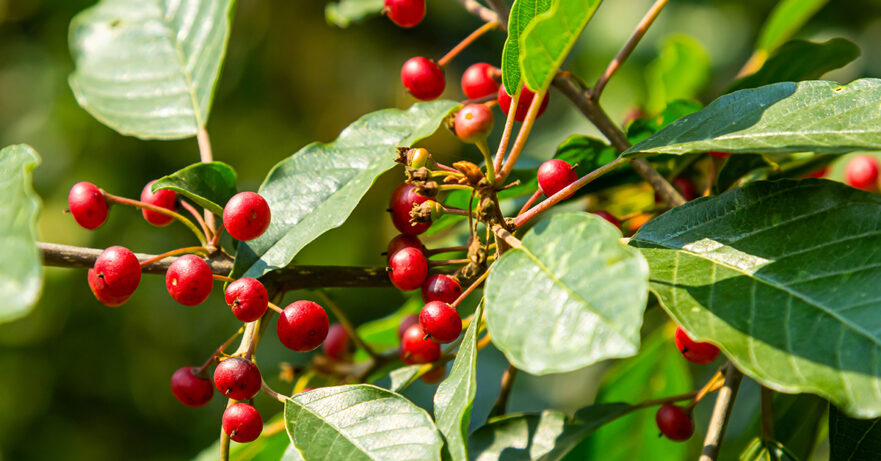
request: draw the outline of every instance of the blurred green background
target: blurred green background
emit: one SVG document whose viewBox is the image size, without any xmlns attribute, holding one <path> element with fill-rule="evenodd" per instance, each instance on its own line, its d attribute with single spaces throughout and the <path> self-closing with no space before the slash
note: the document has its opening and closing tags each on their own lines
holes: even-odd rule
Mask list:
<svg viewBox="0 0 881 461">
<path fill-rule="evenodd" d="M 147 276 L 130 302 L 116 310 L 99 305 L 88 289 L 85 271 L 48 268 L 42 299 L 31 316 L 0 328 L 0 460 L 189 459 L 217 440 L 223 403 L 217 396 L 209 406 L 194 410 L 183 407 L 169 394 L 168 379 L 179 366 L 199 364 L 238 327 L 217 290 L 203 306 L 185 309 L 168 298 L 161 277 Z M 324 2 L 240 0 L 227 56 L 209 123 L 216 158 L 238 169 L 241 189 L 255 190 L 270 167 L 312 140 L 328 141 L 359 115 L 386 107 L 407 107 L 412 101 L 399 84 L 399 66 L 413 54 L 438 58 L 481 23 L 454 1 L 429 1 L 427 20 L 413 30 L 402 30 L 380 16 L 342 30 L 324 22 Z M 44 159 L 34 175 L 35 187 L 44 202 L 39 231 L 43 241 L 100 248 L 119 243 L 140 252 L 157 253 L 189 243 L 188 231 L 181 226 L 153 229 L 132 209 L 115 208 L 106 224 L 95 232 L 83 231 L 64 213 L 69 186 L 80 180 L 91 181 L 115 194 L 136 198 L 145 183 L 199 160 L 195 140 L 145 142 L 120 135 L 99 123 L 78 107 L 65 81 L 73 66 L 67 48 L 67 24 L 77 12 L 93 4 L 92 0 L 0 0 L 0 145 L 31 143 Z M 667 99 L 658 93 L 656 58 L 669 40 L 698 51 L 681 96 L 696 95 L 706 103 L 720 93 L 751 54 L 758 30 L 774 3 L 763 0 L 673 0 L 603 96 L 604 105 L 617 121 L 635 108 L 661 108 Z M 306 264 L 382 265 L 386 243 L 396 233 L 383 211 L 390 191 L 403 178 L 399 169 L 381 177 L 346 224 L 309 245 L 295 260 Z M 634 360 L 617 363 L 600 398 L 636 400 L 686 391 L 707 379 L 715 368 L 693 368 L 677 358 L 668 327 L 647 338 L 646 347 L 660 358 L 647 365 Z M 825 77 L 840 82 L 881 74 L 881 3 L 867 0 L 830 2 L 797 36 L 818 41 L 840 36 L 856 42 L 863 49 L 860 59 Z M 566 67 L 592 83 L 651 4 L 650 0 L 609 0 L 601 6 Z M 521 375 L 517 382 L 509 410 L 522 411 L 553 407 L 571 411 L 593 401 L 607 363 L 574 373 L 539 378 Z M 614 453 L 609 447 L 642 447 L 642 459 L 680 459 L 698 448 L 658 439 L 648 416 L 601 432 L 573 455 L 573 459 L 633 459 L 633 452 Z M 524 163 L 549 158 L 555 146 L 572 133 L 592 134 L 596 131 L 558 94 L 553 94 L 549 113 L 539 120 Z M 392 289 L 331 291 L 357 324 L 398 310 L 407 297 Z M 757 386 L 749 381 L 740 395 L 723 452 L 731 460 L 756 432 Z M 447 98 L 462 99 L 457 83 L 464 68 L 477 60 L 498 64 L 504 36 L 496 31 L 481 39 L 447 67 Z M 505 365 L 499 353 L 489 348 L 480 357 L 478 398 L 472 424 L 483 422 L 494 400 Z M 280 390 L 286 386 L 277 377 L 279 362 L 303 363 L 308 358 L 283 349 L 270 331 L 258 354 L 264 375 Z M 426 142 L 440 158 L 479 158 L 477 152 L 458 143 L 450 134 L 443 131 Z M 430 407 L 433 387 L 417 382 L 405 395 Z M 260 395 L 256 402 L 266 420 L 280 410 L 280 405 Z M 710 412 L 703 403 L 697 409 L 698 443 Z M 658 308 L 649 309 L 647 325 L 662 326 L 666 317 Z M 309 293 L 288 293 L 286 303 Z M 645 378 L 615 380 L 632 372 Z"/>
</svg>

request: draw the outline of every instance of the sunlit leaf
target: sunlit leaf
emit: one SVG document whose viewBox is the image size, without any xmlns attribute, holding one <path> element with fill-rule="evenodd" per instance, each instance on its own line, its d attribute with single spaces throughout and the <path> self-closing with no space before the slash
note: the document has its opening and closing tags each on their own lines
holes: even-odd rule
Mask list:
<svg viewBox="0 0 881 461">
<path fill-rule="evenodd" d="M 810 80 L 818 79 L 828 72 L 844 66 L 859 57 L 860 53 L 859 47 L 851 41 L 841 38 L 834 38 L 824 42 L 818 43 L 801 40 L 795 40 L 788 42 L 778 49 L 763 65 L 758 71 L 738 80 L 726 89 L 726 93 L 780 82 Z"/>
<path fill-rule="evenodd" d="M 181 194 L 218 216 L 222 216 L 223 208 L 229 199 L 236 194 L 236 180 L 237 176 L 235 170 L 227 164 L 220 162 L 210 162 L 193 164 L 167 176 L 161 178 L 152 184 L 152 190 L 169 189 Z"/>
<path fill-rule="evenodd" d="M 505 42 L 502 54 L 502 81 L 507 92 L 512 95 L 521 88 L 520 56 L 520 35 L 532 19 L 550 8 L 551 0 L 516 0 L 512 5 L 508 23 L 508 35 Z"/>
<path fill-rule="evenodd" d="M 659 57 L 650 63 L 646 70 L 646 77 L 648 92 L 648 100 L 645 108 L 651 113 L 657 112 L 665 108 L 672 101 L 684 99 L 695 99 L 700 91 L 709 80 L 709 57 L 701 44 L 692 37 L 680 34 L 668 37 L 663 44 Z"/>
</svg>

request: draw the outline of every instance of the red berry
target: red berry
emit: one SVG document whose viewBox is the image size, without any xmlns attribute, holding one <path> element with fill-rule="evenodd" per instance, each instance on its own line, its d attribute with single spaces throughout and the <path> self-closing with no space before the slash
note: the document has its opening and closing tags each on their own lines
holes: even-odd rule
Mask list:
<svg viewBox="0 0 881 461">
<path fill-rule="evenodd" d="M 673 181 L 674 186 L 680 193 L 686 201 L 690 201 L 697 197 L 697 193 L 695 188 L 692 182 L 686 178 L 681 176 L 677 176 Z"/>
<path fill-rule="evenodd" d="M 322 345 L 322 349 L 325 355 L 330 358 L 336 360 L 341 360 L 347 357 L 349 350 L 349 343 L 350 339 L 347 331 L 343 325 L 339 323 L 335 323 L 330 326 L 327 336 Z"/>
<path fill-rule="evenodd" d="M 475 63 L 466 69 L 462 76 L 461 83 L 463 92 L 468 99 L 476 99 L 497 93 L 500 84 L 492 77 L 500 72 L 498 69 L 487 63 Z"/>
<path fill-rule="evenodd" d="M 139 261 L 135 255 L 128 249 L 120 246 L 113 246 L 104 250 L 96 260 L 94 267 L 88 272 L 89 285 L 98 300 L 107 305 L 113 307 L 120 305 L 126 301 L 136 289 L 141 279 L 141 269 Z"/>
<path fill-rule="evenodd" d="M 268 295 L 265 287 L 261 282 L 253 278 L 245 277 L 230 283 L 227 287 L 225 293 L 225 300 L 231 309 L 234 316 L 239 320 L 243 322 L 251 322 L 256 320 L 263 316 L 268 307 Z"/>
<path fill-rule="evenodd" d="M 394 254 L 398 251 L 404 248 L 415 248 L 422 252 L 426 249 L 417 236 L 400 234 L 394 238 L 389 243 L 387 253 L 387 262 L 389 262 Z"/>
<path fill-rule="evenodd" d="M 148 204 L 173 211 L 177 211 L 177 197 L 174 191 L 166 189 L 161 189 L 155 192 L 151 192 L 151 187 L 155 180 L 149 182 L 141 192 L 140 201 L 144 202 Z M 175 218 L 150 210 L 142 209 L 142 213 L 146 221 L 155 226 L 166 226 L 172 222 Z"/>
<path fill-rule="evenodd" d="M 445 367 L 441 366 L 437 366 L 420 376 L 420 379 L 424 382 L 430 384 L 435 384 L 441 381 L 446 375 L 446 371 Z"/>
<path fill-rule="evenodd" d="M 213 277 L 210 267 L 202 258 L 194 255 L 185 255 L 180 257 L 172 263 L 166 273 L 166 286 L 169 293 L 175 301 L 186 306 L 195 306 L 205 301 L 211 292 L 213 281 Z"/>
<path fill-rule="evenodd" d="M 228 201 L 223 211 L 223 224 L 230 236 L 238 240 L 245 241 L 255 239 L 264 233 L 269 226 L 271 219 L 271 212 L 269 206 L 263 197 L 257 193 L 245 191 L 237 194 Z"/>
<path fill-rule="evenodd" d="M 425 333 L 429 334 L 434 341 L 444 344 L 449 343 L 457 339 L 461 333 L 462 329 L 462 321 L 457 311 L 447 304 L 439 301 L 433 301 L 426 304 L 421 311 L 419 315 L 419 323 Z"/>
<path fill-rule="evenodd" d="M 828 172 L 828 167 L 824 167 L 820 169 L 806 175 L 804 177 L 822 178 L 826 176 Z"/>
<path fill-rule="evenodd" d="M 515 121 L 519 122 L 523 122 L 528 112 L 530 106 L 536 94 L 530 90 L 524 85 L 521 92 L 514 117 Z M 502 83 L 498 91 L 498 100 L 501 110 L 507 115 L 509 111 L 512 100 L 512 96 L 508 95 Z M 550 95 L 546 93 L 538 112 L 537 117 L 542 116 L 547 107 Z"/>
<path fill-rule="evenodd" d="M 853 187 L 871 191 L 877 190 L 879 173 L 878 170 L 878 163 L 874 157 L 867 155 L 859 155 L 852 158 L 847 164 L 845 170 L 845 174 L 846 182 Z"/>
<path fill-rule="evenodd" d="M 405 183 L 401 183 L 393 192 L 390 199 L 390 205 L 392 220 L 394 225 L 402 234 L 409 235 L 417 235 L 423 233 L 430 227 L 431 223 L 411 223 L 411 218 L 410 213 L 414 205 L 422 203 L 430 199 L 419 195 L 415 191 L 415 186 Z"/>
<path fill-rule="evenodd" d="M 688 414 L 679 406 L 672 404 L 663 404 L 656 413 L 656 423 L 662 434 L 672 441 L 684 441 L 689 439 L 692 435 L 694 431 L 694 423 Z"/>
<path fill-rule="evenodd" d="M 98 301 L 109 307 L 117 307 L 123 304 L 128 300 L 130 296 L 112 296 L 105 291 L 105 286 L 102 279 L 97 276 L 97 272 L 93 268 L 88 270 L 87 278 L 89 286 Z"/>
<path fill-rule="evenodd" d="M 429 339 L 424 339 L 425 333 L 419 325 L 412 325 L 404 333 L 400 350 L 400 357 L 405 364 L 411 364 L 428 363 L 436 361 L 441 357 L 441 348 L 440 344 Z"/>
<path fill-rule="evenodd" d="M 384 11 L 391 21 L 399 26 L 405 28 L 410 28 L 419 24 L 424 17 L 425 13 L 425 0 L 385 0 L 385 7 Z"/>
<path fill-rule="evenodd" d="M 325 310 L 318 304 L 311 301 L 301 300 L 288 305 L 280 315 L 277 326 L 277 335 L 284 346 L 297 352 L 309 352 L 318 347 L 327 337 L 329 329 L 329 321 Z"/>
<path fill-rule="evenodd" d="M 433 301 L 439 301 L 450 304 L 454 302 L 462 293 L 462 289 L 459 283 L 452 277 L 442 274 L 436 274 L 427 278 L 421 289 L 423 301 L 426 303 Z"/>
<path fill-rule="evenodd" d="M 706 342 L 697 342 L 691 339 L 681 327 L 677 327 L 674 337 L 676 346 L 685 358 L 691 362 L 700 365 L 705 365 L 713 362 L 718 357 L 720 350 L 713 344 Z"/>
<path fill-rule="evenodd" d="M 402 319 L 399 325 L 398 334 L 399 339 L 402 339 L 406 330 L 410 327 L 419 323 L 418 317 L 419 318 L 418 314 L 414 314 L 406 316 Z"/>
<path fill-rule="evenodd" d="M 215 369 L 213 377 L 215 385 L 222 394 L 230 399 L 243 401 L 252 399 L 260 390 L 262 379 L 261 374 L 257 366 L 249 360 L 239 357 L 230 357 L 220 362 Z"/>
<path fill-rule="evenodd" d="M 614 225 L 620 229 L 620 222 L 615 216 L 608 212 L 604 210 L 597 210 L 592 213 L 604 219 L 610 223 Z"/>
<path fill-rule="evenodd" d="M 560 159 L 552 159 L 544 162 L 539 168 L 537 174 L 537 179 L 540 187 L 545 195 L 550 197 L 579 179 L 577 173 L 570 163 Z M 571 197 L 571 194 L 565 198 Z"/>
<path fill-rule="evenodd" d="M 104 196 L 100 189 L 92 183 L 86 182 L 79 182 L 70 189 L 68 197 L 68 208 L 76 222 L 85 229 L 91 230 L 100 227 L 106 220 L 108 213 L 108 205 Z"/>
<path fill-rule="evenodd" d="M 417 289 L 425 282 L 428 274 L 428 264 L 424 255 L 418 250 L 414 248 L 406 248 L 396 252 L 390 261 L 389 265 L 390 269 L 389 276 L 393 285 L 402 291 L 409 291 Z"/>
<path fill-rule="evenodd" d="M 170 384 L 171 390 L 176 399 L 185 405 L 194 408 L 200 407 L 208 403 L 211 399 L 213 395 L 213 387 L 211 383 L 208 379 L 199 377 L 194 374 L 195 367 L 181 367 L 172 376 Z"/>
<path fill-rule="evenodd" d="M 486 138 L 492 130 L 493 126 L 494 118 L 491 110 L 482 104 L 468 104 L 457 113 L 454 122 L 454 130 L 457 136 L 464 142 L 471 143 L 475 143 Z"/>
<path fill-rule="evenodd" d="M 237 403 L 225 409 L 222 419 L 222 426 L 225 433 L 234 441 L 240 443 L 245 443 L 250 442 L 258 438 L 262 431 L 263 427 L 263 421 L 258 411 L 252 406 L 246 403 Z"/>
<path fill-rule="evenodd" d="M 727 152 L 713 151 L 709 151 L 706 153 L 714 157 L 722 159 L 726 158 L 731 154 Z"/>
<path fill-rule="evenodd" d="M 445 81 L 443 71 L 435 62 L 424 57 L 414 57 L 405 62 L 401 70 L 401 80 L 405 88 L 416 98 L 422 100 L 431 100 L 435 99 L 441 95 L 445 87 Z"/>
</svg>

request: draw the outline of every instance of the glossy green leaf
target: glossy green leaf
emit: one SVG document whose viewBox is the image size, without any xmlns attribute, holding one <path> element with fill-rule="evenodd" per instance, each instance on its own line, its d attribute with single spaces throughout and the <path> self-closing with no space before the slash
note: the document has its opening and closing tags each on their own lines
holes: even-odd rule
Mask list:
<svg viewBox="0 0 881 461">
<path fill-rule="evenodd" d="M 881 419 L 855 419 L 849 417 L 834 406 L 829 405 L 829 423 L 830 461 L 849 461 L 881 459 Z"/>
<path fill-rule="evenodd" d="M 344 28 L 355 22 L 359 22 L 370 16 L 376 15 L 382 13 L 384 6 L 384 0 L 340 0 L 333 3 L 328 3 L 325 8 L 325 17 L 328 23 Z"/>
<path fill-rule="evenodd" d="M 815 81 L 779 83 L 733 93 L 721 97 L 697 113 L 684 117 L 624 152 L 625 157 L 655 154 L 680 154 L 720 151 L 735 153 L 785 153 L 789 152 L 844 153 L 856 150 L 881 150 L 881 109 L 876 102 L 881 96 L 881 79 L 859 79 L 843 87 L 833 82 Z"/>
<path fill-rule="evenodd" d="M 197 204 L 217 215 L 222 216 L 223 208 L 229 199 L 237 193 L 236 182 L 237 176 L 235 170 L 227 164 L 219 162 L 193 164 L 167 176 L 161 178 L 154 183 L 151 188 L 154 192 L 161 189 L 170 189 L 192 200 Z"/>
<path fill-rule="evenodd" d="M 792 81 L 812 80 L 817 79 L 829 71 L 843 67 L 860 56 L 860 48 L 851 41 L 841 38 L 834 38 L 825 42 L 819 43 L 801 40 L 795 40 L 788 42 L 778 49 L 763 65 L 757 72 L 742 78 L 733 83 L 725 92 L 727 93 L 742 89 L 753 88 L 774 83 Z"/>
<path fill-rule="evenodd" d="M 668 37 L 662 45 L 659 57 L 650 63 L 646 70 L 646 79 L 648 91 L 647 110 L 652 113 L 662 110 L 672 101 L 683 99 L 695 99 L 700 91 L 708 83 L 710 70 L 709 57 L 701 44 L 692 37 L 680 34 Z"/>
<path fill-rule="evenodd" d="M 485 287 L 487 325 L 493 342 L 514 366 L 533 374 L 555 373 L 574 370 L 605 359 L 632 356 L 639 350 L 640 328 L 648 294 L 648 266 L 638 251 L 621 244 L 621 231 L 601 218 L 589 213 L 561 213 L 539 223 L 523 237 L 521 247 L 507 252 L 494 264 Z"/>
<path fill-rule="evenodd" d="M 553 461 L 562 459 L 570 450 L 601 426 L 627 413 L 630 409 L 630 405 L 618 404 L 596 404 L 580 410 L 576 413 L 574 420 L 569 420 L 565 414 L 559 411 L 547 410 L 537 414 L 518 414 L 508 415 L 492 420 L 471 434 L 469 438 L 470 460 L 475 461 Z"/>
<path fill-rule="evenodd" d="M 648 260 L 651 273 L 651 289 L 667 312 L 696 340 L 709 340 L 718 345 L 740 370 L 769 388 L 788 393 L 810 392 L 825 397 L 853 416 L 868 417 L 881 416 L 881 318 L 876 314 L 881 305 L 876 288 L 881 282 L 881 266 L 875 260 L 881 244 L 881 200 L 879 196 L 825 180 L 810 179 L 752 183 L 715 197 L 701 198 L 674 209 L 645 224 L 631 241 Z"/>
<path fill-rule="evenodd" d="M 512 95 L 521 88 L 520 56 L 520 46 L 519 39 L 526 26 L 538 15 L 548 10 L 551 5 L 551 0 L 514 0 L 508 22 L 508 35 L 505 42 L 502 54 L 502 81 L 507 92 Z"/>
<path fill-rule="evenodd" d="M 398 394 L 372 385 L 361 384 L 322 388 L 297 394 L 285 402 L 285 424 L 290 439 L 305 461 L 335 461 L 339 460 L 356 461 L 440 460 L 441 438 L 430 417 L 426 412 Z"/>
<path fill-rule="evenodd" d="M 468 457 L 466 443 L 471 411 L 476 392 L 477 384 L 476 372 L 478 329 L 483 310 L 483 303 L 479 303 L 473 319 L 465 333 L 448 376 L 438 387 L 434 397 L 434 411 L 436 423 L 446 442 L 444 449 L 449 458 L 455 461 L 467 461 Z"/>
<path fill-rule="evenodd" d="M 146 138 L 170 139 L 194 136 L 206 124 L 229 37 L 233 0 L 183 0 L 171 2 L 158 0 L 104 0 L 79 14 L 71 22 L 69 40 L 76 67 L 68 80 L 79 104 L 101 122 L 123 134 Z"/>
<path fill-rule="evenodd" d="M 37 222 L 42 203 L 32 187 L 32 172 L 40 163 L 40 157 L 34 149 L 27 145 L 20 144 L 6 147 L 0 150 L 0 196 L 2 200 L 0 207 L 0 262 L 0 295 L 3 301 L 0 311 L 0 323 L 15 320 L 29 314 L 39 298 L 43 283 L 42 256 L 36 245 L 37 237 Z"/>
<path fill-rule="evenodd" d="M 414 104 L 409 110 L 387 109 L 367 114 L 344 129 L 336 140 L 330 143 L 312 143 L 278 164 L 271 170 L 258 191 L 269 203 L 273 216 L 270 226 L 262 236 L 239 246 L 234 268 L 234 276 L 259 277 L 272 270 L 286 266 L 303 247 L 325 232 L 341 225 L 347 218 L 378 176 L 395 165 L 395 147 L 410 145 L 434 132 L 451 109 L 458 105 L 454 101 L 439 101 Z"/>
<path fill-rule="evenodd" d="M 528 88 L 534 91 L 547 89 L 562 64 L 601 2 L 601 0 L 556 0 L 547 11 L 536 16 L 523 30 L 519 40 L 520 48 L 519 58 L 522 77 Z"/>
<path fill-rule="evenodd" d="M 740 461 L 798 461 L 800 460 L 783 445 L 779 442 L 772 440 L 763 440 L 756 437 L 750 444 L 740 457 Z"/>
<path fill-rule="evenodd" d="M 791 38 L 798 30 L 826 4 L 829 0 L 780 0 L 775 7 L 762 27 L 757 44 L 757 49 L 769 53 Z"/>
</svg>

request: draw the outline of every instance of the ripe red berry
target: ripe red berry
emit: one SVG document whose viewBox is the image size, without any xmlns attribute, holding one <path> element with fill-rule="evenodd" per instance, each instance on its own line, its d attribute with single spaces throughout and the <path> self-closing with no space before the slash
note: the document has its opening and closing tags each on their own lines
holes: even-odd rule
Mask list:
<svg viewBox="0 0 881 461">
<path fill-rule="evenodd" d="M 727 152 L 715 151 L 709 151 L 706 153 L 714 157 L 722 159 L 726 158 L 731 154 Z"/>
<path fill-rule="evenodd" d="M 288 305 L 280 315 L 277 326 L 277 334 L 282 344 L 286 347 L 297 352 L 309 352 L 318 347 L 327 337 L 329 329 L 329 321 L 325 310 L 318 304 L 311 301 L 301 300 Z"/>
<path fill-rule="evenodd" d="M 418 324 L 410 327 L 406 330 L 402 338 L 402 344 L 399 352 L 402 360 L 405 364 L 411 364 L 428 363 L 436 361 L 441 357 L 441 348 L 440 344 L 429 339 L 424 339 L 425 333 Z"/>
<path fill-rule="evenodd" d="M 222 419 L 222 426 L 225 433 L 234 441 L 240 443 L 248 443 L 258 438 L 262 431 L 263 427 L 263 421 L 258 411 L 252 406 L 246 403 L 237 403 L 225 409 Z"/>
<path fill-rule="evenodd" d="M 410 327 L 419 323 L 418 317 L 419 318 L 418 314 L 414 314 L 406 316 L 402 319 L 399 325 L 398 334 L 399 339 L 402 339 L 406 330 Z"/>
<path fill-rule="evenodd" d="M 125 303 L 131 296 L 112 296 L 105 291 L 103 281 L 100 277 L 98 277 L 96 272 L 93 268 L 88 270 L 87 278 L 89 286 L 98 301 L 109 307 L 117 307 Z"/>
<path fill-rule="evenodd" d="M 424 57 L 417 56 L 406 61 L 401 70 L 401 81 L 405 88 L 416 98 L 422 100 L 431 100 L 435 99 L 441 95 L 445 87 L 445 79 L 442 69 L 435 62 Z"/>
<path fill-rule="evenodd" d="M 691 181 L 684 177 L 678 175 L 673 181 L 673 185 L 680 193 L 686 201 L 690 201 L 697 197 L 697 193 L 695 187 Z"/>
<path fill-rule="evenodd" d="M 560 159 L 551 159 L 544 162 L 539 168 L 537 172 L 537 179 L 542 192 L 548 197 L 557 193 L 577 180 L 578 176 L 572 165 L 565 161 Z M 565 198 L 571 197 L 571 194 Z"/>
<path fill-rule="evenodd" d="M 852 158 L 847 164 L 845 168 L 845 177 L 848 184 L 853 187 L 865 190 L 873 191 L 878 189 L 878 179 L 879 177 L 878 164 L 874 157 L 867 155 L 859 155 Z"/>
<path fill-rule="evenodd" d="M 227 287 L 225 293 L 225 300 L 235 317 L 242 322 L 251 322 L 256 320 L 263 316 L 268 307 L 268 295 L 265 286 L 259 281 L 253 278 L 245 277 L 230 283 Z"/>
<path fill-rule="evenodd" d="M 423 284 L 421 289 L 423 301 L 426 303 L 433 301 L 439 301 L 450 304 L 454 302 L 462 293 L 462 289 L 459 283 L 453 278 L 447 275 L 441 274 L 429 276 Z"/>
<path fill-rule="evenodd" d="M 492 94 L 496 94 L 499 88 L 499 83 L 492 77 L 496 74 L 500 74 L 499 70 L 493 66 L 487 63 L 475 63 L 466 69 L 462 77 L 461 84 L 463 92 L 468 99 L 478 99 Z"/>
<path fill-rule="evenodd" d="M 684 441 L 689 439 L 692 435 L 694 431 L 694 423 L 688 414 L 679 406 L 672 404 L 663 404 L 656 413 L 656 423 L 662 434 L 672 441 Z"/>
<path fill-rule="evenodd" d="M 442 366 L 436 366 L 419 377 L 424 382 L 430 384 L 435 384 L 441 381 L 446 375 L 446 368 Z"/>
<path fill-rule="evenodd" d="M 828 167 L 824 167 L 820 169 L 805 175 L 805 177 L 822 178 L 826 176 L 828 172 Z"/>
<path fill-rule="evenodd" d="M 343 325 L 339 323 L 333 323 L 330 327 L 326 338 L 322 344 L 322 352 L 328 357 L 335 360 L 341 360 L 347 357 L 349 350 L 350 337 L 347 331 Z"/>
<path fill-rule="evenodd" d="M 161 189 L 155 192 L 151 192 L 151 187 L 155 180 L 149 182 L 143 189 L 139 200 L 148 204 L 173 211 L 177 211 L 177 197 L 174 191 L 166 189 Z M 155 226 L 166 226 L 172 222 L 175 218 L 150 210 L 142 209 L 142 213 L 146 221 Z"/>
<path fill-rule="evenodd" d="M 424 17 L 425 13 L 425 0 L 385 0 L 385 5 L 384 12 L 389 18 L 393 22 L 399 26 L 405 28 L 410 28 L 419 24 Z"/>
<path fill-rule="evenodd" d="M 387 262 L 389 262 L 394 254 L 401 249 L 410 247 L 418 249 L 420 251 L 424 251 L 425 247 L 417 236 L 400 234 L 391 240 L 389 243 L 386 255 L 387 255 Z"/>
<path fill-rule="evenodd" d="M 181 367 L 172 375 L 170 383 L 171 391 L 175 398 L 185 405 L 194 408 L 200 407 L 208 403 L 211 399 L 213 395 L 213 387 L 211 383 L 208 379 L 199 377 L 194 374 L 195 367 Z"/>
<path fill-rule="evenodd" d="M 396 252 L 390 261 L 389 265 L 390 269 L 389 276 L 393 285 L 402 291 L 410 291 L 420 288 L 427 278 L 428 272 L 428 264 L 426 259 L 422 252 L 414 248 L 406 248 Z"/>
<path fill-rule="evenodd" d="M 186 306 L 195 306 L 205 301 L 211 292 L 213 281 L 213 277 L 210 267 L 202 258 L 191 254 L 182 256 L 172 263 L 166 273 L 166 286 L 169 293 L 175 301 Z"/>
<path fill-rule="evenodd" d="M 457 113 L 454 122 L 454 130 L 457 136 L 464 142 L 471 143 L 475 143 L 486 138 L 492 130 L 494 121 L 492 111 L 483 104 L 468 104 Z"/>
<path fill-rule="evenodd" d="M 438 301 L 433 301 L 426 304 L 422 309 L 419 315 L 419 323 L 425 333 L 429 334 L 434 341 L 444 344 L 449 343 L 457 339 L 461 333 L 462 329 L 462 322 L 460 317 L 456 310 L 446 303 Z"/>
<path fill-rule="evenodd" d="M 238 240 L 245 241 L 255 239 L 264 233 L 269 226 L 271 219 L 271 212 L 269 206 L 263 197 L 256 193 L 247 191 L 236 194 L 228 201 L 223 211 L 223 224 L 230 236 Z"/>
<path fill-rule="evenodd" d="M 677 327 L 674 337 L 676 346 L 685 358 L 691 362 L 700 365 L 705 365 L 713 362 L 718 357 L 720 350 L 713 344 L 706 342 L 697 342 L 691 339 L 681 327 Z"/>
<path fill-rule="evenodd" d="M 621 227 L 620 222 L 615 216 L 608 212 L 604 210 L 597 210 L 592 212 L 594 214 L 602 218 L 619 228 Z"/>
<path fill-rule="evenodd" d="M 126 301 L 136 289 L 141 279 L 141 267 L 137 258 L 129 249 L 119 246 L 113 246 L 104 250 L 96 260 L 94 267 L 89 270 L 88 277 L 90 287 L 98 300 L 107 305 L 113 307 L 120 305 Z"/>
<path fill-rule="evenodd" d="M 393 192 L 390 199 L 390 207 L 392 220 L 394 225 L 402 234 L 409 235 L 417 235 L 423 233 L 430 227 L 431 223 L 411 223 L 411 218 L 410 213 L 414 205 L 420 204 L 430 199 L 419 195 L 415 191 L 415 186 L 405 183 L 401 183 Z"/>
<path fill-rule="evenodd" d="M 106 220 L 108 213 L 108 205 L 104 196 L 98 187 L 91 183 L 87 182 L 79 182 L 70 189 L 68 197 L 68 209 L 77 223 L 84 228 L 91 230 L 100 227 Z"/>
<path fill-rule="evenodd" d="M 213 377 L 215 385 L 221 394 L 231 399 L 243 401 L 252 399 L 260 390 L 262 379 L 261 374 L 257 366 L 249 360 L 239 357 L 230 357 L 220 362 L 215 369 Z"/>
<path fill-rule="evenodd" d="M 523 122 L 528 112 L 530 106 L 536 94 L 530 90 L 524 85 L 521 92 L 514 117 L 515 121 L 519 122 Z M 507 115 L 509 111 L 512 100 L 512 96 L 508 95 L 502 83 L 498 91 L 498 100 L 501 110 Z M 549 94 L 546 93 L 538 112 L 537 117 L 541 116 L 546 109 L 549 101 Z"/>
</svg>

